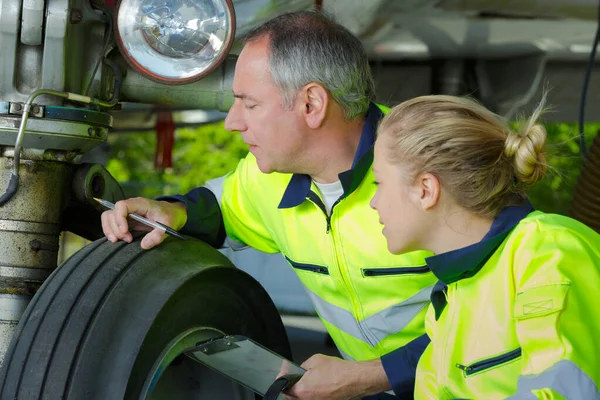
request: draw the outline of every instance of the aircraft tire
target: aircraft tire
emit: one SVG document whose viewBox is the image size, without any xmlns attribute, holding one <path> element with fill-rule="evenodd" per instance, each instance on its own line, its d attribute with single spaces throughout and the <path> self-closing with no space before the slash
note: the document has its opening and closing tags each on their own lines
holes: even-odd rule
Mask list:
<svg viewBox="0 0 600 400">
<path fill-rule="evenodd" d="M 204 335 L 242 334 L 291 359 L 291 353 L 286 333 L 277 310 L 266 292 L 252 277 L 237 269 L 219 252 L 201 241 L 169 238 L 161 245 L 149 251 L 141 250 L 139 236 L 132 244 L 110 242 L 100 239 L 83 248 L 57 268 L 36 294 L 22 317 L 5 357 L 0 373 L 0 399 L 91 399 L 230 398 L 225 394 L 216 397 L 202 394 L 202 385 L 214 384 L 224 388 L 216 373 L 198 370 L 203 367 L 184 356 L 173 357 L 174 348 Z M 254 398 L 254 394 L 236 384 L 232 384 L 231 393 L 241 393 L 239 398 Z M 173 360 L 166 369 L 158 364 L 166 351 Z M 207 376 L 204 380 L 198 379 L 198 374 Z"/>
</svg>

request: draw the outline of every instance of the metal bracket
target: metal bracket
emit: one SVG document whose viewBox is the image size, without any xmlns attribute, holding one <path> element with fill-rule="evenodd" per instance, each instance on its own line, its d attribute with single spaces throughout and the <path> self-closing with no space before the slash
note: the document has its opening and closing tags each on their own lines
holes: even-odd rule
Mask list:
<svg viewBox="0 0 600 400">
<path fill-rule="evenodd" d="M 195 348 L 207 355 L 217 354 L 222 352 L 237 348 L 239 348 L 239 345 L 235 344 L 236 339 L 230 336 L 226 336 L 221 340 L 212 340 L 204 344 L 200 344 Z"/>
<path fill-rule="evenodd" d="M 102 165 L 98 164 L 81 164 L 75 168 L 72 181 L 72 196 L 61 220 L 61 229 L 70 231 L 89 240 L 95 240 L 103 236 L 100 217 L 101 213 L 104 209 L 92 198 L 95 197 L 106 199 L 114 203 L 124 198 L 124 194 L 122 189 L 118 183 Z"/>
<path fill-rule="evenodd" d="M 9 102 L 9 114 L 22 115 L 24 110 L 24 102 Z M 43 118 L 45 111 L 45 107 L 37 104 L 32 104 L 29 115 L 34 117 Z"/>
</svg>

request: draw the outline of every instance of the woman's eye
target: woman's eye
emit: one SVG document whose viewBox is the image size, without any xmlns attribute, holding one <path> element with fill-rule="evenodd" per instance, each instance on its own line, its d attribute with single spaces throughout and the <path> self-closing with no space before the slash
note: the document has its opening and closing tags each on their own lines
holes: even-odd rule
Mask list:
<svg viewBox="0 0 600 400">
<path fill-rule="evenodd" d="M 373 181 L 373 184 L 376 186 L 380 185 L 379 184 L 379 182 L 377 181 Z"/>
</svg>

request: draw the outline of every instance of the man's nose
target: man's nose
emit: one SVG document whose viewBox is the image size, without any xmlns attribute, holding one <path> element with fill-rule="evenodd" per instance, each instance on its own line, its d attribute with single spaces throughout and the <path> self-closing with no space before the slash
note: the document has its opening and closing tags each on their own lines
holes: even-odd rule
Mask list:
<svg viewBox="0 0 600 400">
<path fill-rule="evenodd" d="M 245 125 L 238 112 L 238 107 L 235 101 L 227 115 L 225 119 L 224 125 L 226 130 L 231 131 L 241 131 L 245 130 Z"/>
</svg>

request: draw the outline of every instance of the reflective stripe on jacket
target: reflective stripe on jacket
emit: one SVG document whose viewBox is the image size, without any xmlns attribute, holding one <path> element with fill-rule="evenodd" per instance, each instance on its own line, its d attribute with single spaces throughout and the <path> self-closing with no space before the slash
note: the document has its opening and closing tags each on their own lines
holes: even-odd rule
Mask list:
<svg viewBox="0 0 600 400">
<path fill-rule="evenodd" d="M 239 164 L 236 170 L 224 179 L 221 209 L 228 236 L 264 252 L 282 252 L 305 286 L 318 314 L 344 357 L 357 360 L 375 359 L 400 347 L 424 334 L 424 319 L 431 290 L 436 279 L 425 264 L 424 257 L 431 253 L 418 252 L 402 255 L 390 255 L 376 212 L 368 205 L 376 189 L 371 168 L 376 125 L 381 117 L 381 112 L 373 105 L 369 112 L 353 168 L 339 175 L 345 193 L 333 207 L 330 219 L 326 214 L 319 192 L 309 176 L 276 173 L 264 174 L 258 168 L 255 157 L 250 154 Z"/>
<path fill-rule="evenodd" d="M 477 244 L 464 249 L 432 257 L 427 260 L 433 271 L 446 285 L 438 283 L 432 295 L 433 302 L 428 311 L 425 328 L 432 341 L 418 363 L 415 399 L 503 399 L 508 397 L 522 399 L 599 399 L 600 369 L 600 235 L 578 222 L 563 216 L 533 212 L 525 206 L 505 209 L 495 221 L 491 231 L 496 231 Z"/>
</svg>

